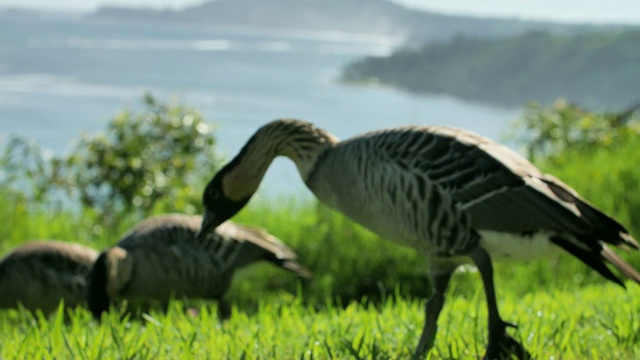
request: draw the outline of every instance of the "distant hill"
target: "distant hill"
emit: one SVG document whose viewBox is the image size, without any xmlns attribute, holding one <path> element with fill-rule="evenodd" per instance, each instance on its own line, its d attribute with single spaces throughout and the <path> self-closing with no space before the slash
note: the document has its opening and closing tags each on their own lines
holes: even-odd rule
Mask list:
<svg viewBox="0 0 640 360">
<path fill-rule="evenodd" d="M 598 108 L 621 108 L 640 100 L 640 29 L 626 31 L 589 33 L 569 36 L 552 35 L 548 33 L 535 32 L 504 39 L 478 39 L 467 37 L 457 37 L 449 41 L 426 46 L 420 49 L 399 51 L 387 57 L 371 57 L 352 63 L 345 68 L 342 75 L 343 80 L 353 82 L 365 82 L 375 77 L 380 83 L 415 92 L 434 94 L 447 94 L 466 99 L 508 106 L 520 106 L 531 99 L 547 104 L 561 97 L 586 106 Z"/>
<path fill-rule="evenodd" d="M 593 26 L 524 21 L 513 19 L 492 19 L 446 15 L 410 9 L 386 0 L 215 0 L 181 10 L 154 10 L 117 7 L 104 7 L 87 16 L 92 19 L 109 19 L 183 22 L 211 26 L 245 26 L 287 29 L 335 31 L 402 37 L 408 44 L 418 44 L 438 40 L 448 39 L 458 34 L 472 34 L 477 37 L 489 37 L 508 36 L 535 30 L 542 30 L 560 33 L 582 32 L 593 28 Z"/>
<path fill-rule="evenodd" d="M 40 10 L 28 9 L 17 7 L 0 7 L 0 17 L 23 18 L 79 18 L 82 16 L 76 12 L 66 11 L 44 10 Z"/>
</svg>

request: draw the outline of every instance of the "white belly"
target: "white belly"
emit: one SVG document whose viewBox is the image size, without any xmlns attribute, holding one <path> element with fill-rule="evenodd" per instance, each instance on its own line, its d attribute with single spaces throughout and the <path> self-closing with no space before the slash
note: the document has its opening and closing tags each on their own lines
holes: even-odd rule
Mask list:
<svg viewBox="0 0 640 360">
<path fill-rule="evenodd" d="M 486 250 L 494 261 L 525 261 L 543 257 L 556 253 L 561 252 L 561 248 L 551 242 L 548 238 L 555 234 L 548 232 L 537 232 L 530 235 L 521 235 L 509 233 L 503 233 L 491 231 L 478 231 L 481 237 L 480 242 L 481 247 Z"/>
</svg>

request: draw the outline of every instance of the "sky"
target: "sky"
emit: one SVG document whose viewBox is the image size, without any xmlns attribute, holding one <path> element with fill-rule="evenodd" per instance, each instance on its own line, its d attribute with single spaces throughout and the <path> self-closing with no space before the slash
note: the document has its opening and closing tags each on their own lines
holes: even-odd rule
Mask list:
<svg viewBox="0 0 640 360">
<path fill-rule="evenodd" d="M 640 24 L 640 0 L 634 0 L 391 0 L 410 7 L 452 14 L 529 19 L 558 21 L 563 22 L 614 23 Z M 176 9 L 205 2 L 201 0 L 0 0 L 0 7 L 15 6 L 24 8 L 68 10 L 73 11 L 91 11 L 105 5 L 114 5 L 134 7 L 171 8 Z"/>
</svg>

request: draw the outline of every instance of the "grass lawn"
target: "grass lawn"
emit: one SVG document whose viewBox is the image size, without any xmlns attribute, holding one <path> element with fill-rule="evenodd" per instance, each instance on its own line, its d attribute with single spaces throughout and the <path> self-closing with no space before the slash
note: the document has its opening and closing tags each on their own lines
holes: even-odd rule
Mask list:
<svg viewBox="0 0 640 360">
<path fill-rule="evenodd" d="M 116 359 L 226 359 L 230 358 L 295 359 L 361 358 L 371 359 L 408 358 L 417 342 L 422 323 L 422 302 L 417 300 L 389 300 L 375 306 L 355 302 L 343 307 L 328 306 L 320 310 L 304 304 L 296 297 L 282 293 L 259 299 L 257 309 L 250 314 L 234 307 L 232 317 L 223 323 L 216 317 L 215 304 L 200 304 L 187 308 L 183 302 L 174 301 L 168 313 L 151 312 L 138 317 L 121 319 L 115 310 L 98 323 L 83 309 L 75 310 L 67 320 L 62 311 L 48 319 L 19 311 L 4 312 L 0 317 L 0 357 L 4 359 Z M 505 318 L 518 323 L 520 328 L 512 332 L 537 359 L 631 359 L 640 356 L 640 289 L 634 286 L 626 291 L 614 285 L 577 287 L 572 291 L 546 291 L 539 289 L 519 298 L 505 294 L 500 306 Z M 429 359 L 457 359 L 476 358 L 484 352 L 486 329 L 486 315 L 484 297 L 479 289 L 469 298 L 454 296 L 450 298 L 441 316 L 440 331 Z"/>
<path fill-rule="evenodd" d="M 79 309 L 66 316 L 63 311 L 49 318 L 20 311 L 0 311 L 0 359 L 354 359 L 385 359 L 408 358 L 417 344 L 423 322 L 423 303 L 429 291 L 424 260 L 412 251 L 380 239 L 341 216 L 316 205 L 280 202 L 278 208 L 258 199 L 233 220 L 266 228 L 299 252 L 301 263 L 316 272 L 313 281 L 300 280 L 267 264 L 261 264 L 239 271 L 227 298 L 234 306 L 231 318 L 223 323 L 216 317 L 216 302 L 174 302 L 167 314 L 159 312 L 123 317 L 116 308 L 99 322 L 93 320 L 87 310 Z M 520 328 L 508 330 L 538 359 L 632 359 L 640 356 L 640 288 L 629 281 L 627 290 L 606 281 L 571 256 L 561 256 L 523 264 L 497 264 L 496 281 L 500 310 L 505 320 L 518 324 Z M 486 343 L 486 304 L 479 275 L 472 270 L 455 274 L 439 324 L 440 328 L 430 359 L 475 359 L 483 354 Z M 27 239 L 54 238 L 79 242 L 100 249 L 114 243 L 133 221 L 125 221 L 118 229 L 100 229 L 85 216 L 30 212 L 18 205 L 0 206 L 0 214 L 9 225 L 0 229 L 0 249 L 2 253 Z M 639 254 L 630 254 L 631 260 Z"/>
</svg>

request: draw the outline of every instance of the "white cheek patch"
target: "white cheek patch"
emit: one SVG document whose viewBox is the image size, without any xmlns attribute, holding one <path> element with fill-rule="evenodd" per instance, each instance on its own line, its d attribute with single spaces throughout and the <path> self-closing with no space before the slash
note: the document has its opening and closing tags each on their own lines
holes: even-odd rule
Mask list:
<svg viewBox="0 0 640 360">
<path fill-rule="evenodd" d="M 132 258 L 125 250 L 117 246 L 107 251 L 107 281 L 106 290 L 108 295 L 113 299 L 117 298 L 119 293 L 125 285 L 130 279 L 133 268 Z"/>
<path fill-rule="evenodd" d="M 518 234 L 489 231 L 478 231 L 481 237 L 480 244 L 490 255 L 493 260 L 498 261 L 523 261 L 532 260 L 561 252 L 561 248 L 557 246 L 550 241 L 550 237 L 555 233 L 541 231 L 530 234 Z"/>
</svg>

